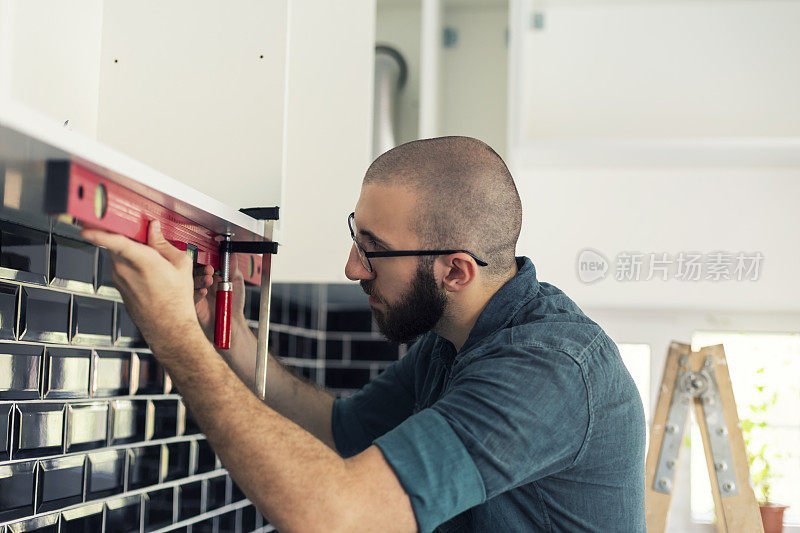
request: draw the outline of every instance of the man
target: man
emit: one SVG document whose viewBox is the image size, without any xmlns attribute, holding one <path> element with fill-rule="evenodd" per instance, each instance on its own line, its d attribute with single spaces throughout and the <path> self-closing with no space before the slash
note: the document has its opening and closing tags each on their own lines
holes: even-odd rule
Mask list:
<svg viewBox="0 0 800 533">
<path fill-rule="evenodd" d="M 220 459 L 248 497 L 280 531 L 484 531 L 640 531 L 644 529 L 644 418 L 641 400 L 612 340 L 559 289 L 537 280 L 531 260 L 514 256 L 521 225 L 521 204 L 512 178 L 501 158 L 484 143 L 462 136 L 410 142 L 381 155 L 368 169 L 354 214 L 348 220 L 354 242 L 344 271 L 351 280 L 360 280 L 381 330 L 392 341 L 407 342 L 420 337 L 405 355 L 353 397 L 341 401 L 291 375 L 271 358 L 266 406 L 249 391 L 253 381 L 255 340 L 243 320 L 241 276 L 237 276 L 233 346 L 222 358 L 205 337 L 210 331 L 213 287 L 210 266 L 192 280 L 192 266 L 186 256 L 165 241 L 153 221 L 146 246 L 99 231 L 84 231 L 84 237 L 110 250 L 114 264 L 114 279 L 131 314 L 154 353 L 168 371 Z"/>
</svg>

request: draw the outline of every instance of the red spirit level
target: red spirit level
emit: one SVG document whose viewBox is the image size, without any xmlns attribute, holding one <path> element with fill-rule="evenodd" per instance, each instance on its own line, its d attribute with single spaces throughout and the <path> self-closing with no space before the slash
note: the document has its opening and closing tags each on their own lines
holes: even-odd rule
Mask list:
<svg viewBox="0 0 800 533">
<path fill-rule="evenodd" d="M 231 234 L 219 235 L 139 194 L 128 189 L 72 161 L 47 161 L 45 211 L 52 215 L 67 215 L 85 227 L 101 229 L 123 235 L 146 244 L 148 224 L 153 220 L 159 220 L 164 237 L 179 249 L 187 252 L 197 264 L 210 265 L 222 274 L 223 279 L 219 286 L 216 303 L 215 346 L 224 349 L 229 349 L 230 331 L 230 255 L 235 252 L 237 264 L 246 281 L 257 285 L 261 282 L 262 254 L 277 252 L 277 243 L 266 241 L 230 241 Z M 256 218 L 277 218 L 277 208 L 259 208 L 242 211 Z"/>
</svg>

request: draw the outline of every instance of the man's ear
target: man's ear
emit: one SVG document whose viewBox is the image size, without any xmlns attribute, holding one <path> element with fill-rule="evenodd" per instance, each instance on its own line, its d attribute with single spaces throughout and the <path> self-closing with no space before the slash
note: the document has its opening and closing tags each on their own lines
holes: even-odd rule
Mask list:
<svg viewBox="0 0 800 533">
<path fill-rule="evenodd" d="M 443 287 L 449 292 L 458 292 L 463 290 L 476 280 L 478 267 L 473 258 L 464 253 L 456 253 L 441 257 L 443 258 L 442 270 L 443 268 L 442 281 Z"/>
</svg>

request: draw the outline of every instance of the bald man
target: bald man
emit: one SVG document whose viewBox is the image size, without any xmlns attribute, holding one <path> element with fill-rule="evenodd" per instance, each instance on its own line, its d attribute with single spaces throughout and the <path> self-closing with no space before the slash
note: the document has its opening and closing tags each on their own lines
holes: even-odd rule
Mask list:
<svg viewBox="0 0 800 533">
<path fill-rule="evenodd" d="M 531 260 L 514 256 L 522 218 L 521 203 L 512 178 L 501 158 L 483 142 L 463 136 L 414 141 L 393 149 L 376 160 L 367 171 L 355 211 L 347 219 L 353 242 L 345 270 L 349 279 L 360 281 L 381 331 L 393 342 L 414 342 L 408 353 L 355 395 L 341 400 L 295 377 L 270 358 L 267 404 L 252 395 L 255 341 L 244 320 L 242 275 L 235 275 L 233 344 L 229 351 L 217 353 L 208 340 L 213 322 L 213 277 L 209 268 L 193 274 L 191 260 L 164 240 L 155 221 L 150 226 L 148 246 L 102 232 L 85 230 L 84 237 L 111 250 L 115 282 L 130 312 L 156 357 L 166 368 L 218 456 L 250 500 L 281 531 L 644 531 L 644 412 L 636 388 L 611 339 L 558 288 L 538 280 Z"/>
</svg>

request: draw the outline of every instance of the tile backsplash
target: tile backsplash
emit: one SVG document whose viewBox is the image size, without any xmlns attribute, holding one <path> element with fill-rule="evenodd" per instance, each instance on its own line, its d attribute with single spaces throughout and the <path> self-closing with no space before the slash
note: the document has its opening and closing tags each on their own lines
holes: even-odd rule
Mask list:
<svg viewBox="0 0 800 533">
<path fill-rule="evenodd" d="M 107 253 L 80 239 L 75 227 L 49 219 L 0 210 L 0 533 L 39 532 L 244 532 L 272 530 L 228 475 L 195 424 L 164 371 L 150 353 L 112 284 Z"/>
<path fill-rule="evenodd" d="M 405 353 L 406 346 L 389 343 L 377 330 L 366 297 L 358 284 L 319 284 L 273 283 L 270 306 L 270 353 L 278 356 L 284 364 L 310 381 L 325 387 L 340 395 L 349 395 L 359 389 Z M 246 310 L 253 326 L 257 326 L 258 294 L 253 286 L 247 290 Z"/>
</svg>

